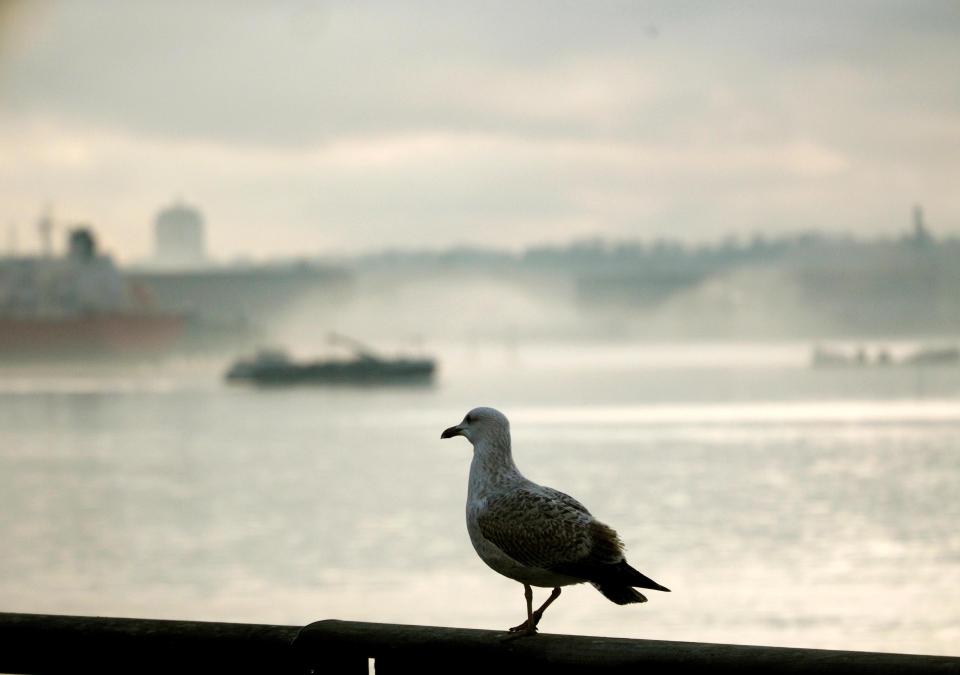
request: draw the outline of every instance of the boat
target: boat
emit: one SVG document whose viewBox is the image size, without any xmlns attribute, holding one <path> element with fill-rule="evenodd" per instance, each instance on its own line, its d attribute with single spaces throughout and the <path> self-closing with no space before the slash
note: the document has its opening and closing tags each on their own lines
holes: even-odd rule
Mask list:
<svg viewBox="0 0 960 675">
<path fill-rule="evenodd" d="M 880 347 L 872 354 L 864 347 L 860 346 L 853 350 L 830 349 L 820 346 L 815 346 L 811 356 L 811 365 L 815 368 L 845 368 L 898 367 L 952 366 L 960 365 L 960 349 L 952 346 L 932 346 L 922 347 L 899 358 L 894 358 L 888 348 Z"/>
<path fill-rule="evenodd" d="M 252 358 L 243 358 L 234 363 L 226 373 L 226 379 L 231 382 L 242 382 L 260 385 L 286 385 L 307 384 L 330 385 L 406 385 L 429 384 L 433 379 L 436 369 L 435 359 L 422 357 L 405 357 L 389 358 L 376 354 L 350 339 L 354 346 L 354 354 L 349 358 L 322 359 L 310 361 L 295 361 L 285 351 L 277 349 L 266 349 L 258 351 Z"/>
<path fill-rule="evenodd" d="M 110 256 L 98 252 L 92 231 L 84 227 L 71 230 L 68 241 L 68 252 L 66 256 L 10 257 L 0 259 L 0 358 L 119 356 L 145 356 L 168 351 L 177 345 L 184 331 L 185 317 L 179 314 L 154 310 L 145 289 L 127 283 Z"/>
<path fill-rule="evenodd" d="M 920 349 L 906 357 L 903 361 L 904 365 L 925 366 L 952 365 L 960 364 L 960 348 L 949 346 L 942 347 L 927 347 Z"/>
<path fill-rule="evenodd" d="M 852 352 L 816 346 L 813 350 L 811 358 L 811 365 L 816 368 L 830 368 L 863 367 L 873 365 L 888 365 L 890 361 L 889 353 L 885 350 L 880 350 L 875 359 L 871 359 L 865 348 L 859 347 Z"/>
</svg>

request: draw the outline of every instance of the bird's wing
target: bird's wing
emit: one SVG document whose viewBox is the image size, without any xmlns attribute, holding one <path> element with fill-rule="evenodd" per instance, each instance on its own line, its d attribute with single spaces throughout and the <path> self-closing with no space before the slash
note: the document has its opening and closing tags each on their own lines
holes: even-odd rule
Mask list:
<svg viewBox="0 0 960 675">
<path fill-rule="evenodd" d="M 622 559 L 622 545 L 613 530 L 595 520 L 583 506 L 571 497 L 550 489 L 518 489 L 490 500 L 478 518 L 479 528 L 483 536 L 511 558 L 524 565 L 546 569 L 564 568 L 571 564 L 594 559 L 598 562 Z"/>
<path fill-rule="evenodd" d="M 539 486 L 540 490 L 552 498 L 561 501 L 571 508 L 588 516 L 592 516 L 584 505 L 574 498 L 558 490 L 544 486 Z"/>
</svg>

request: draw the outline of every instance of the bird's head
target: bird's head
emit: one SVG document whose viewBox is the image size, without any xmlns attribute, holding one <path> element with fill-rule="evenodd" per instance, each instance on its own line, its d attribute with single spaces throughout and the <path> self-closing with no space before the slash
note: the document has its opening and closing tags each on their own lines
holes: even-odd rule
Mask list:
<svg viewBox="0 0 960 675">
<path fill-rule="evenodd" d="M 478 407 L 469 411 L 460 423 L 443 431 L 441 435 L 442 440 L 456 436 L 465 436 L 474 446 L 484 441 L 493 443 L 505 441 L 509 447 L 510 431 L 509 422 L 505 415 L 496 409 L 488 407 Z"/>
</svg>

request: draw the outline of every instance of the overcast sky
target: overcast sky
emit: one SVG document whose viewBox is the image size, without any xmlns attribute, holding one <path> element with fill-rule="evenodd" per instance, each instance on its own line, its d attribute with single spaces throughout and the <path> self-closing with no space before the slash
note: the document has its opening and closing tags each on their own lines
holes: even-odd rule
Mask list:
<svg viewBox="0 0 960 675">
<path fill-rule="evenodd" d="M 960 3 L 915 1 L 832 2 L 478 2 L 157 2 L 0 0 L 0 227 L 17 224 L 21 251 L 35 247 L 34 219 L 48 200 L 59 222 L 92 221 L 109 249 L 128 261 L 150 254 L 153 213 L 178 195 L 203 209 L 211 248 L 216 256 L 335 253 L 392 247 L 438 247 L 465 244 L 511 247 L 599 235 L 614 238 L 673 236 L 694 240 L 808 229 L 886 236 L 908 226 L 912 203 L 922 202 L 933 231 L 960 235 Z"/>
</svg>

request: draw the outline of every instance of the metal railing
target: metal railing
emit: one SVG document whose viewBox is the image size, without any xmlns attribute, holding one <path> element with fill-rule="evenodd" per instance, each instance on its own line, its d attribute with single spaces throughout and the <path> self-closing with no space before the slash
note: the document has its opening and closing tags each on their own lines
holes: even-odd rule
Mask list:
<svg viewBox="0 0 960 675">
<path fill-rule="evenodd" d="M 0 613 L 0 673 L 196 673 L 366 673 L 373 658 L 377 673 L 482 673 L 493 675 L 516 672 L 535 673 L 681 673 L 835 673 L 960 674 L 960 658 L 952 657 L 697 643 L 546 634 L 525 637 L 498 631 L 324 620 L 302 627 L 294 626 Z"/>
</svg>

